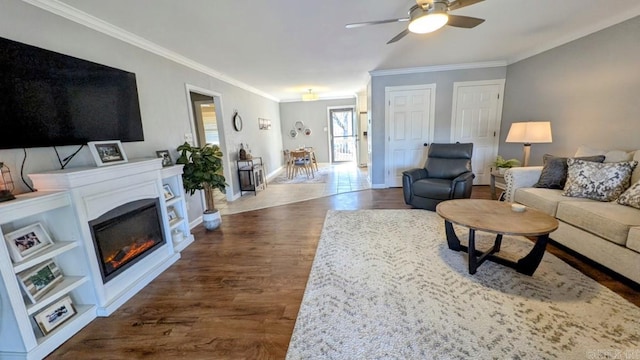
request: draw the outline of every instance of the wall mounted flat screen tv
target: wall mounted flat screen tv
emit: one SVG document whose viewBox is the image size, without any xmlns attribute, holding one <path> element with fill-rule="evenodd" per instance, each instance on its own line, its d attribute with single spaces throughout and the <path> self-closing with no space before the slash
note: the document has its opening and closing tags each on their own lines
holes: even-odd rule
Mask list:
<svg viewBox="0 0 640 360">
<path fill-rule="evenodd" d="M 124 142 L 144 141 L 135 74 L 103 65 L 35 47 L 6 39 L 0 38 L 0 149 L 59 146 L 85 144 L 90 141 L 111 140 L 120 140 Z"/>
</svg>

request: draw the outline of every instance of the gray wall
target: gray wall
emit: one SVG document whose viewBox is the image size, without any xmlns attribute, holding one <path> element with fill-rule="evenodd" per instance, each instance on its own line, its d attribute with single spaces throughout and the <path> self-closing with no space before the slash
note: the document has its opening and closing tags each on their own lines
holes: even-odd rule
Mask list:
<svg viewBox="0 0 640 360">
<path fill-rule="evenodd" d="M 271 131 L 268 136 L 258 130 L 257 117 L 270 118 L 275 129 L 280 129 L 279 103 L 244 90 L 92 30 L 22 2 L 23 1 L 3 1 L 0 16 L 0 36 L 6 38 L 136 73 L 145 138 L 145 142 L 125 143 L 124 148 L 128 158 L 155 157 L 155 150 L 170 149 L 175 160 L 177 155 L 175 148 L 184 141 L 184 134 L 191 132 L 189 116 L 189 105 L 185 87 L 186 83 L 221 94 L 223 116 L 220 122 L 224 140 L 226 180 L 237 190 L 238 184 L 235 168 L 238 144 L 248 142 L 254 154 L 263 156 L 267 165 L 280 162 L 282 141 L 280 131 Z M 28 156 L 24 170 L 25 174 L 59 169 L 53 148 L 27 149 Z M 20 167 L 23 157 L 22 149 L 0 150 L 0 159 L 9 166 L 17 186 L 17 193 L 26 191 L 20 180 Z M 68 166 L 75 167 L 95 164 L 86 146 Z M 231 123 L 231 113 L 237 108 L 245 120 L 245 129 L 241 132 L 234 132 Z M 200 216 L 202 211 L 200 197 L 189 200 L 189 216 L 192 220 Z M 61 147 L 59 150 L 63 158 L 73 152 L 77 147 Z"/>
<path fill-rule="evenodd" d="M 371 178 L 373 187 L 384 187 L 385 179 L 384 173 L 385 167 L 385 100 L 385 87 L 392 86 L 401 86 L 427 84 L 436 84 L 435 118 L 434 142 L 450 142 L 452 104 L 453 96 L 453 82 L 504 79 L 506 75 L 506 67 L 490 68 L 419 73 L 398 75 L 376 76 L 371 77 L 371 123 L 372 127 L 369 139 L 372 143 L 372 160 Z"/>
<path fill-rule="evenodd" d="M 282 139 L 282 143 L 283 149 L 294 149 L 302 146 L 313 147 L 317 157 L 317 162 L 329 162 L 329 150 L 328 129 L 329 125 L 328 120 L 328 107 L 347 106 L 354 106 L 355 114 L 357 120 L 356 97 L 353 98 L 346 99 L 324 100 L 305 102 L 286 102 L 280 104 L 280 108 Z M 301 121 L 312 130 L 311 136 L 307 136 L 300 134 L 294 138 L 289 137 L 290 130 L 294 128 L 294 124 L 298 121 Z"/>
<path fill-rule="evenodd" d="M 544 153 L 568 156 L 573 155 L 581 144 L 600 149 L 614 149 L 631 150 L 640 149 L 640 64 L 640 17 L 635 18 L 508 66 L 501 131 L 500 153 L 507 158 L 522 158 L 522 144 L 504 144 L 511 122 L 534 120 L 552 121 L 553 144 L 532 144 L 530 165 L 541 165 Z"/>
</svg>

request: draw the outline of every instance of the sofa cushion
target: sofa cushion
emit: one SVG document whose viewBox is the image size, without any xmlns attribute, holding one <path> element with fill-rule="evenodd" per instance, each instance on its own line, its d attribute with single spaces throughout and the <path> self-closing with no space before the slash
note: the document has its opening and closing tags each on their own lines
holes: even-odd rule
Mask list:
<svg viewBox="0 0 640 360">
<path fill-rule="evenodd" d="M 629 188 L 618 198 L 617 202 L 622 205 L 630 206 L 635 208 L 640 209 L 640 181 L 638 181 Z"/>
<path fill-rule="evenodd" d="M 632 227 L 631 229 L 630 227 L 627 243 L 627 247 L 630 249 L 640 253 L 640 227 Z"/>
<path fill-rule="evenodd" d="M 621 206 L 615 202 L 577 201 L 568 200 L 559 202 L 556 214 L 557 219 L 601 237 L 605 239 L 620 245 L 626 245 L 630 228 L 634 226 L 640 226 L 640 211 L 631 207 Z"/>
<path fill-rule="evenodd" d="M 568 197 L 562 196 L 562 190 L 535 188 L 520 188 L 515 191 L 514 201 L 541 211 L 555 217 L 559 201 L 566 201 Z M 587 202 L 594 201 L 584 198 L 575 198 L 570 201 L 582 201 Z"/>
<path fill-rule="evenodd" d="M 582 197 L 602 201 L 611 201 L 617 199 L 630 185 L 631 174 L 637 164 L 637 161 L 633 161 L 613 163 L 597 163 L 574 159 L 568 159 L 568 171 L 567 182 L 564 189 L 563 195 L 573 197 Z"/>
<path fill-rule="evenodd" d="M 568 167 L 567 162 L 568 158 L 564 157 L 556 157 L 550 154 L 545 154 L 543 157 L 543 168 L 540 177 L 537 182 L 533 187 L 540 188 L 563 189 L 566 183 Z M 600 163 L 604 161 L 605 157 L 604 155 L 580 157 L 578 159 L 587 161 L 600 162 Z"/>
</svg>

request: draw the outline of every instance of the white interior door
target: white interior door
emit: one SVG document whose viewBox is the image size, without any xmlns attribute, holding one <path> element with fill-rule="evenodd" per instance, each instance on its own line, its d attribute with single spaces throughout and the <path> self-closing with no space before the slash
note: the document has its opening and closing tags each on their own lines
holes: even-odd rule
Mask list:
<svg viewBox="0 0 640 360">
<path fill-rule="evenodd" d="M 474 143 L 472 162 L 472 168 L 475 175 L 474 184 L 488 185 L 490 181 L 490 175 L 493 160 L 497 157 L 502 109 L 502 101 L 504 90 L 504 79 L 487 81 L 454 83 L 451 142 Z"/>
<path fill-rule="evenodd" d="M 387 134 L 386 183 L 387 187 L 402 187 L 402 172 L 409 169 L 423 166 L 426 159 L 427 146 L 431 141 L 434 124 L 435 84 L 405 87 L 389 87 L 385 89 L 387 108 L 386 136 Z"/>
</svg>

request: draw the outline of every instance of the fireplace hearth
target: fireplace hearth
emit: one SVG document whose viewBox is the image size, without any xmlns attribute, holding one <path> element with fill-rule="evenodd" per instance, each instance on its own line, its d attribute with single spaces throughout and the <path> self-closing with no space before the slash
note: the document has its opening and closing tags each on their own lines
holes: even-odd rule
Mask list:
<svg viewBox="0 0 640 360">
<path fill-rule="evenodd" d="M 122 272 L 151 253 L 156 248 L 165 243 L 164 229 L 162 225 L 160 205 L 158 198 L 133 201 L 120 206 L 89 222 L 95 250 L 103 281 L 105 284 Z"/>
</svg>

